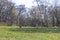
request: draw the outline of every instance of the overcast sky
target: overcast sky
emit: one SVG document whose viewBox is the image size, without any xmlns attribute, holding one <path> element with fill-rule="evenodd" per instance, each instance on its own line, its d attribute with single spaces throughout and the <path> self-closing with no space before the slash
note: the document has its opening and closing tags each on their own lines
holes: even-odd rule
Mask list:
<svg viewBox="0 0 60 40">
<path fill-rule="evenodd" d="M 16 5 L 25 4 L 27 8 L 28 7 L 31 7 L 33 4 L 33 0 L 14 0 L 12 1 L 16 3 Z"/>
<path fill-rule="evenodd" d="M 33 3 L 33 0 L 11 0 L 17 4 L 15 5 L 25 4 L 25 6 L 29 8 L 30 7 L 34 5 L 37 5 Z M 48 2 L 52 4 L 53 4 L 53 0 L 43 0 Z"/>
<path fill-rule="evenodd" d="M 32 2 L 35 0 L 14 0 L 12 1 L 16 3 L 16 5 L 25 4 L 25 6 L 29 8 L 30 7 L 34 5 L 37 5 Z M 48 2 L 49 1 L 51 3 L 52 0 L 45 0 L 43 0 Z"/>
</svg>

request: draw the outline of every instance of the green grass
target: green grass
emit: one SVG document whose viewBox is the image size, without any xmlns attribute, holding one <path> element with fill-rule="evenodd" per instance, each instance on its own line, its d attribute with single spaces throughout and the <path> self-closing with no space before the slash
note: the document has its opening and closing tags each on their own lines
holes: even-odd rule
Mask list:
<svg viewBox="0 0 60 40">
<path fill-rule="evenodd" d="M 60 40 L 60 28 L 33 28 L 29 27 L 31 28 L 27 27 L 19 28 L 15 26 L 0 26 L 0 40 Z"/>
</svg>

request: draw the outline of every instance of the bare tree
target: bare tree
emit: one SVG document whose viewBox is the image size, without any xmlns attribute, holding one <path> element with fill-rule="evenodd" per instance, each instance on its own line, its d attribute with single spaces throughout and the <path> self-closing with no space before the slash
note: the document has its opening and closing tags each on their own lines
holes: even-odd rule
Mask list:
<svg viewBox="0 0 60 40">
<path fill-rule="evenodd" d="M 20 28 L 21 28 L 21 27 L 23 24 L 23 19 L 22 14 L 25 10 L 25 5 L 19 5 L 18 7 L 17 5 L 18 15 L 17 16 L 18 20 L 18 24 Z"/>
<path fill-rule="evenodd" d="M 12 25 L 13 21 L 14 18 L 13 18 L 14 17 L 14 15 L 12 11 L 14 7 L 14 3 L 11 2 L 7 0 L 0 0 L 0 17 L 2 22 L 4 21 L 7 22 L 8 25 Z M 13 18 L 13 19 L 12 18 Z"/>
</svg>

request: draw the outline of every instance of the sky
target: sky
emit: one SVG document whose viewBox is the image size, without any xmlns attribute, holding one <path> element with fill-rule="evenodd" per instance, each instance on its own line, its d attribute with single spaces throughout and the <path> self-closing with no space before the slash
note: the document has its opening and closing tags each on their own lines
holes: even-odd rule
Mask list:
<svg viewBox="0 0 60 40">
<path fill-rule="evenodd" d="M 29 8 L 29 7 L 33 6 L 33 0 L 11 0 L 17 4 L 15 5 L 25 4 L 25 6 Z"/>
<path fill-rule="evenodd" d="M 33 6 L 34 5 L 35 7 L 36 3 L 34 3 L 34 0 L 11 0 L 17 4 L 15 5 L 25 4 L 25 6 L 29 8 Z M 43 0 L 48 2 L 49 1 L 51 3 L 52 0 L 45 0 Z"/>
<path fill-rule="evenodd" d="M 33 2 L 35 0 L 11 0 L 17 4 L 15 5 L 25 4 L 25 6 L 29 8 L 33 6 L 33 5 L 37 5 Z M 43 0 L 48 2 L 52 4 L 53 4 L 54 0 Z M 59 3 L 60 3 L 60 2 L 59 1 Z"/>
</svg>

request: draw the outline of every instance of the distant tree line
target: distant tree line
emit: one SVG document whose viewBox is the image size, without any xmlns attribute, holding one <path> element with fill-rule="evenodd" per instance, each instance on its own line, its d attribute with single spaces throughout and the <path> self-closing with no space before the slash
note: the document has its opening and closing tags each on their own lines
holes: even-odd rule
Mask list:
<svg viewBox="0 0 60 40">
<path fill-rule="evenodd" d="M 60 26 L 60 5 L 58 4 L 59 0 L 54 0 L 54 2 L 52 6 L 49 2 L 42 0 L 44 1 L 40 0 L 34 0 L 34 1 L 37 5 L 30 8 L 26 8 L 25 5 L 17 5 L 17 6 L 12 2 L 8 0 L 0 0 L 0 26 L 2 24 L 3 26 L 3 22 L 4 23 L 9 26 L 16 25 L 20 27 L 25 26 L 27 26 L 38 27 L 36 26 L 41 27 L 49 27 Z"/>
</svg>

